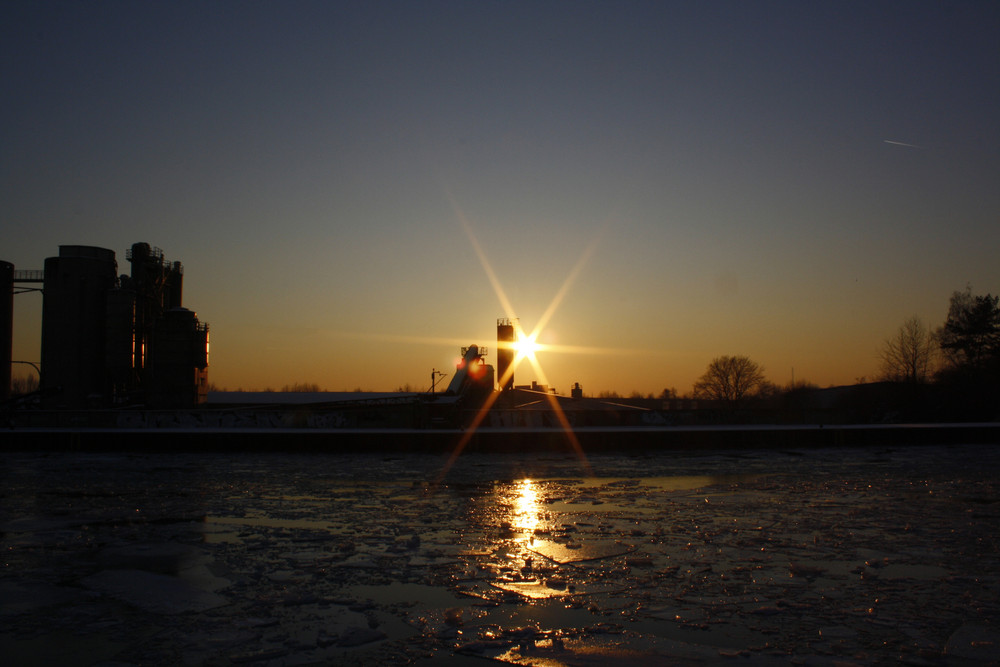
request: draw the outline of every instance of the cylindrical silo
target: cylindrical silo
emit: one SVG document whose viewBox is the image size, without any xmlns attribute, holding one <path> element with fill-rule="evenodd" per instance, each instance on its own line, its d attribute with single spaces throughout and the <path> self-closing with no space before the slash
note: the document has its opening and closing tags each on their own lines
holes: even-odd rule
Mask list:
<svg viewBox="0 0 1000 667">
<path fill-rule="evenodd" d="M 138 378 L 134 377 L 132 370 L 134 309 L 135 305 L 135 291 L 119 287 L 108 291 L 107 298 L 105 362 L 114 397 L 119 401 L 138 388 Z"/>
<path fill-rule="evenodd" d="M 12 344 L 13 336 L 13 288 L 14 264 L 4 261 L 0 261 L 0 401 L 9 398 L 11 391 Z"/>
<path fill-rule="evenodd" d="M 41 361 L 41 387 L 47 389 L 61 388 L 61 392 L 54 396 L 53 403 L 70 407 L 82 407 L 106 403 L 110 396 L 110 386 L 105 362 L 106 346 L 107 294 L 116 284 L 117 270 L 114 250 L 88 246 L 59 246 L 59 256 L 45 259 Z"/>
<path fill-rule="evenodd" d="M 184 308 L 176 308 L 166 311 L 157 321 L 151 337 L 147 391 L 147 401 L 149 405 L 164 408 L 188 407 L 202 401 L 207 387 L 207 326 L 199 323 L 194 312 Z"/>
</svg>

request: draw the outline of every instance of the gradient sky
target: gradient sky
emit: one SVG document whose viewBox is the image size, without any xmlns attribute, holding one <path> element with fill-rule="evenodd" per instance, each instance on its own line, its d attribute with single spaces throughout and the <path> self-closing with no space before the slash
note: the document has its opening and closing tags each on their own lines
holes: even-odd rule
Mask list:
<svg viewBox="0 0 1000 667">
<path fill-rule="evenodd" d="M 975 293 L 1000 293 L 1000 2 L 24 2 L 5 7 L 0 28 L 3 94 L 0 100 L 0 259 L 35 270 L 64 243 L 113 248 L 126 274 L 125 248 L 144 240 L 185 265 L 185 304 L 211 326 L 211 382 L 234 390 L 310 382 L 332 390 L 428 388 L 431 368 L 450 370 L 462 344 L 495 345 L 495 320 L 507 314 L 473 245 L 477 242 L 525 330 L 534 328 L 570 276 L 574 274 L 539 340 L 572 348 L 538 354 L 548 380 L 562 393 L 577 381 L 589 393 L 687 391 L 714 356 L 742 353 L 761 363 L 771 381 L 807 380 L 825 387 L 876 374 L 878 347 L 912 314 L 935 328 L 945 321 L 950 293 L 971 284 Z M 16 295 L 14 359 L 39 360 L 41 296 Z M 517 383 L 538 378 L 523 365 Z"/>
</svg>

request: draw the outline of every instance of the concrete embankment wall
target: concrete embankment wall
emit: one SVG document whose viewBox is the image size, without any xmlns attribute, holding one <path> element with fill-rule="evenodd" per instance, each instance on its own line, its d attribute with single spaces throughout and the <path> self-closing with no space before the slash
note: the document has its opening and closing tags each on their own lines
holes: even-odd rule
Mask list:
<svg viewBox="0 0 1000 667">
<path fill-rule="evenodd" d="M 447 454 L 458 449 L 470 452 L 574 452 L 578 446 L 586 454 L 602 454 L 711 449 L 786 449 L 824 447 L 874 447 L 928 445 L 1000 444 L 1000 423 L 981 424 L 943 424 L 876 426 L 677 428 L 579 429 L 570 436 L 557 429 L 484 429 L 470 434 L 456 430 L 364 429 L 250 429 L 216 430 L 158 429 L 17 429 L 0 432 L 0 449 L 11 451 L 178 451 L 364 453 L 414 453 Z"/>
</svg>

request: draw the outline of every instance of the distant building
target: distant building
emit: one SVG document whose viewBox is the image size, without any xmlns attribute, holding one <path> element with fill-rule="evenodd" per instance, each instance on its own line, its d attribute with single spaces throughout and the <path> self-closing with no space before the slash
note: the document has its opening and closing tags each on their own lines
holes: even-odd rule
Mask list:
<svg viewBox="0 0 1000 667">
<path fill-rule="evenodd" d="M 183 269 L 180 262 L 165 262 L 162 251 L 145 243 L 135 243 L 126 255 L 132 266 L 132 276 L 118 276 L 114 251 L 90 246 L 60 246 L 59 255 L 45 260 L 40 388 L 49 392 L 49 404 L 54 407 L 99 407 L 139 403 L 154 407 L 183 407 L 204 402 L 207 393 L 208 325 L 199 322 L 195 313 L 181 306 Z"/>
<path fill-rule="evenodd" d="M 517 385 L 512 388 L 515 389 L 525 391 L 529 391 L 555 394 L 556 392 L 555 388 L 551 388 L 545 384 L 539 384 L 536 380 L 532 380 L 531 385 Z"/>
</svg>

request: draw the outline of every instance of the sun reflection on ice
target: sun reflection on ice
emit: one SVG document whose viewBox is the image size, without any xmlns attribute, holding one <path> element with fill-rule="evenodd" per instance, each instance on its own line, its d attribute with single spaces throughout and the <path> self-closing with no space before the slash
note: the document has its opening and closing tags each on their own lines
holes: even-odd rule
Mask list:
<svg viewBox="0 0 1000 667">
<path fill-rule="evenodd" d="M 535 484 L 529 479 L 523 479 L 516 488 L 516 495 L 514 499 L 514 514 L 511 523 L 513 529 L 532 534 L 541 526 L 542 522 L 539 491 Z"/>
<path fill-rule="evenodd" d="M 492 575 L 488 579 L 489 585 L 494 589 L 536 600 L 564 596 L 571 592 L 571 587 L 557 574 L 560 566 L 534 550 L 552 531 L 551 519 L 545 507 L 545 484 L 524 477 L 495 487 L 493 493 L 486 497 L 482 509 L 493 519 L 487 521 L 500 529 L 490 541 L 487 551 L 499 557 Z"/>
</svg>

